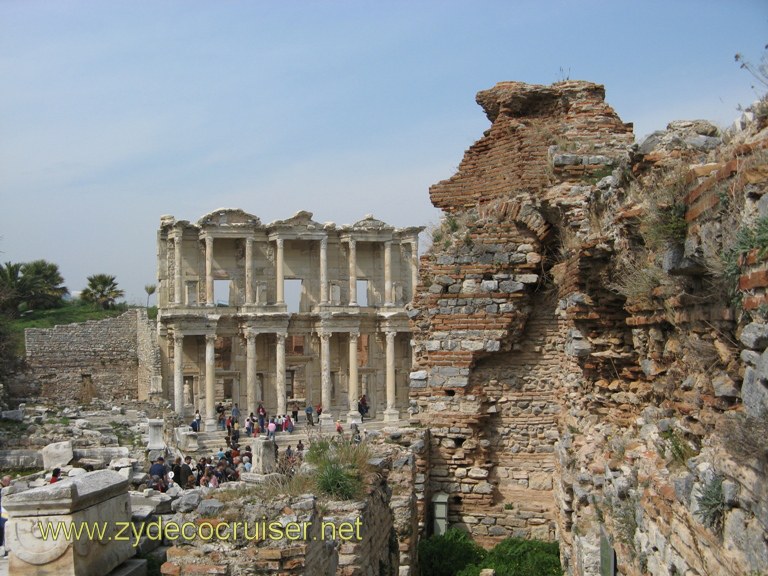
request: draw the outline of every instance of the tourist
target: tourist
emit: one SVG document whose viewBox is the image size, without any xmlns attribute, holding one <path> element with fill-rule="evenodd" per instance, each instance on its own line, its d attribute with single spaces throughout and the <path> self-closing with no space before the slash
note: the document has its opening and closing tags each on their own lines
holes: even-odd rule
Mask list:
<svg viewBox="0 0 768 576">
<path fill-rule="evenodd" d="M 172 464 L 171 471 L 173 472 L 173 476 L 180 484 L 183 477 L 181 471 L 182 459 L 179 455 L 174 461 L 173 466 Z"/>
<path fill-rule="evenodd" d="M 294 401 L 291 406 L 292 414 L 293 421 L 297 423 L 298 421 L 299 410 L 299 406 L 297 402 Z"/>
<path fill-rule="evenodd" d="M 52 470 L 52 475 L 50 481 L 51 484 L 58 482 L 61 478 L 61 469 L 57 467 Z"/>
<path fill-rule="evenodd" d="M 294 456 L 294 452 L 291 446 L 290 445 L 286 448 L 285 453 L 286 458 L 290 459 Z"/>
<path fill-rule="evenodd" d="M 313 412 L 314 410 L 311 404 L 312 403 L 308 401 L 306 406 L 305 411 L 306 416 L 308 425 L 313 426 L 314 426 L 313 416 Z"/>
<path fill-rule="evenodd" d="M 220 447 L 220 448 L 216 455 L 216 459 L 219 460 L 226 457 L 226 453 L 224 449 L 224 447 Z"/>
<path fill-rule="evenodd" d="M 320 419 L 323 409 L 323 407 L 321 403 L 318 403 L 316 406 L 315 411 L 317 415 L 317 419 L 319 423 Z"/>
<path fill-rule="evenodd" d="M 290 417 L 291 416 L 286 415 L 283 425 L 283 429 L 285 432 L 292 433 L 294 430 L 294 424 Z"/>
<path fill-rule="evenodd" d="M 266 432 L 265 425 L 267 413 L 261 402 L 259 402 L 257 410 L 259 428 L 261 433 Z"/>
<path fill-rule="evenodd" d="M 2 547 L 2 555 L 3 557 L 7 556 L 7 552 L 4 547 L 4 534 L 5 526 L 7 519 L 7 514 L 6 510 L 2 506 L 0 499 L 0 547 Z M 4 475 L 0 481 L 0 488 L 8 487 L 11 483 L 11 475 Z"/>
<path fill-rule="evenodd" d="M 246 418 L 245 425 L 245 433 L 247 437 L 251 437 L 253 432 L 253 422 L 251 417 L 249 416 L 250 417 Z"/>
<path fill-rule="evenodd" d="M 233 422 L 238 422 L 239 424 L 240 417 L 241 415 L 239 407 L 237 403 L 235 403 L 231 413 L 232 415 Z"/>
<path fill-rule="evenodd" d="M 364 393 L 360 398 L 358 402 L 358 410 L 361 416 L 361 421 L 368 415 L 369 409 L 367 398 Z"/>
<path fill-rule="evenodd" d="M 267 427 L 268 436 L 266 437 L 269 439 L 275 440 L 275 432 L 277 428 L 274 418 L 271 418 Z"/>
<path fill-rule="evenodd" d="M 250 472 L 252 467 L 251 461 L 250 457 L 246 455 L 242 458 L 245 471 L 246 472 Z"/>
<path fill-rule="evenodd" d="M 299 440 L 296 447 L 296 451 L 298 456 L 302 456 L 303 455 L 304 447 L 303 442 L 300 440 Z"/>
<path fill-rule="evenodd" d="M 232 426 L 233 420 L 231 416 L 227 416 L 229 417 L 226 417 L 225 424 L 228 437 L 229 436 L 231 436 L 232 430 Z"/>
<path fill-rule="evenodd" d="M 275 421 L 277 431 L 283 431 L 283 425 L 284 419 L 283 415 L 278 415 Z"/>
<path fill-rule="evenodd" d="M 337 420 L 335 424 L 336 433 L 343 436 L 343 426 L 340 420 Z"/>
<path fill-rule="evenodd" d="M 167 488 L 167 480 L 168 469 L 164 462 L 164 458 L 160 455 L 151 466 L 149 470 L 150 482 L 150 487 L 164 493 Z"/>
<path fill-rule="evenodd" d="M 192 471 L 191 464 L 193 458 L 189 455 L 185 457 L 184 462 L 180 467 L 180 470 L 178 478 L 180 486 L 185 489 L 193 488 L 195 483 L 195 477 Z"/>
</svg>

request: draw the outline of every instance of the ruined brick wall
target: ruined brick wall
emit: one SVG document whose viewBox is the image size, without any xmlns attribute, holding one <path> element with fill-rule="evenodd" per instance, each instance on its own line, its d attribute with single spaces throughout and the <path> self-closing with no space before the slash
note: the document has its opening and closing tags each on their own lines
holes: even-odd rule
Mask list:
<svg viewBox="0 0 768 576">
<path fill-rule="evenodd" d="M 449 494 L 450 521 L 469 530 L 481 542 L 489 545 L 507 536 L 556 538 L 556 514 L 551 475 L 555 468 L 554 444 L 558 437 L 559 391 L 568 372 L 578 367 L 564 356 L 569 331 L 549 277 L 561 229 L 579 230 L 587 222 L 586 202 L 593 189 L 583 181 L 600 178 L 624 161 L 632 132 L 603 101 L 603 87 L 585 82 L 567 82 L 547 87 L 504 82 L 477 96 L 493 126 L 467 152 L 455 176 L 430 188 L 432 202 L 448 214 L 440 229 L 434 232 L 432 250 L 422 259 L 421 286 L 413 315 L 417 372 L 412 373 L 411 394 L 420 408 L 419 419 L 432 430 L 430 489 Z"/>
<path fill-rule="evenodd" d="M 104 320 L 57 326 L 50 329 L 28 329 L 25 334 L 26 360 L 30 375 L 39 385 L 39 396 L 57 404 L 86 404 L 95 399 L 106 401 L 118 401 L 138 398 L 139 374 L 139 350 L 137 334 L 137 326 L 139 322 L 147 323 L 145 311 L 132 310 L 118 317 Z M 152 352 L 147 345 L 144 337 L 143 356 L 152 356 Z"/>
</svg>

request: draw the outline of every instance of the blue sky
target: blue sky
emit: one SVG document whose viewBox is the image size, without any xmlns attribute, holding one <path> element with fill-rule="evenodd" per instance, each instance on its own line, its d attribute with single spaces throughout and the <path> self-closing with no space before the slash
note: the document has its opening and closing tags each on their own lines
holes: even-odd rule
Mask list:
<svg viewBox="0 0 768 576">
<path fill-rule="evenodd" d="M 466 150 L 490 124 L 474 101 L 475 93 L 507 79 L 546 85 L 566 77 L 604 83 L 608 101 L 640 137 L 676 119 L 705 118 L 725 126 L 738 116 L 737 107 L 755 100 L 754 80 L 733 61 L 737 51 L 757 63 L 768 40 L 768 4 L 765 0 L 567 1 L 367 1 L 123 0 L 0 0 L 0 260 L 18 262 L 42 258 L 58 263 L 71 291 L 81 290 L 91 273 L 114 273 L 132 303 L 144 303 L 143 285 L 156 282 L 155 233 L 163 213 L 194 221 L 218 207 L 240 207 L 267 222 L 309 209 L 318 221 L 353 222 L 369 213 L 396 226 L 423 225 L 439 219 L 428 198 L 428 186 L 452 175 Z"/>
</svg>

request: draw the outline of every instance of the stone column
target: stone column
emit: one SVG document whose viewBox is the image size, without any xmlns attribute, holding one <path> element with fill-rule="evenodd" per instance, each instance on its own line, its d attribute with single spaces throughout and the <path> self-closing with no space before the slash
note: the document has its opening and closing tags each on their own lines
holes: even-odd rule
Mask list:
<svg viewBox="0 0 768 576">
<path fill-rule="evenodd" d="M 258 401 L 257 394 L 257 363 L 256 340 L 256 334 L 249 331 L 245 334 L 247 343 L 246 348 L 247 357 L 246 370 L 246 379 L 247 397 L 246 416 L 252 412 L 256 414 Z"/>
<path fill-rule="evenodd" d="M 276 374 L 277 414 L 286 414 L 286 372 L 285 345 L 286 335 L 279 332 L 276 336 Z"/>
<path fill-rule="evenodd" d="M 205 387 L 206 391 L 205 412 L 205 421 L 206 431 L 214 431 L 216 427 L 215 396 L 215 351 L 214 347 L 216 338 L 215 334 L 209 334 L 205 336 L 206 340 L 205 363 Z"/>
<path fill-rule="evenodd" d="M 184 299 L 182 281 L 182 239 L 180 234 L 175 236 L 174 243 L 175 260 L 174 267 L 174 288 L 175 296 L 174 301 L 178 304 L 184 304 Z"/>
<path fill-rule="evenodd" d="M 321 348 L 320 352 L 321 362 L 321 403 L 323 407 L 323 412 L 320 417 L 320 424 L 329 426 L 333 424 L 333 419 L 331 413 L 331 383 L 330 360 L 330 343 L 331 333 L 327 332 L 320 332 Z"/>
<path fill-rule="evenodd" d="M 213 270 L 212 272 L 213 264 L 212 260 L 213 254 L 213 238 L 209 236 L 206 236 L 205 241 L 205 257 L 206 279 L 206 306 L 215 306 L 214 297 L 214 291 Z"/>
<path fill-rule="evenodd" d="M 320 304 L 328 304 L 328 282 L 327 251 L 328 239 L 327 236 L 321 239 L 320 244 Z"/>
<path fill-rule="evenodd" d="M 184 417 L 184 400 L 183 393 L 184 389 L 183 376 L 183 333 L 175 329 L 173 338 L 174 344 L 174 409 L 179 416 Z"/>
<path fill-rule="evenodd" d="M 385 286 L 384 295 L 384 306 L 393 306 L 392 281 L 392 242 L 387 240 L 384 244 L 384 282 Z"/>
<path fill-rule="evenodd" d="M 246 305 L 254 304 L 253 275 L 253 243 L 254 239 L 251 237 L 246 237 L 246 247 L 245 258 L 246 262 L 245 271 L 245 301 Z"/>
<path fill-rule="evenodd" d="M 276 251 L 276 300 L 278 305 L 284 305 L 284 259 L 284 240 L 278 238 L 276 241 L 277 250 Z"/>
<path fill-rule="evenodd" d="M 348 245 L 349 249 L 349 306 L 357 306 L 357 290 L 356 259 L 356 241 L 350 237 Z"/>
<path fill-rule="evenodd" d="M 358 355 L 357 353 L 358 333 L 349 333 L 349 374 L 348 391 L 349 411 L 347 421 L 350 424 L 354 423 L 358 424 L 362 424 L 361 416 L 357 408 L 358 398 Z"/>
<path fill-rule="evenodd" d="M 399 412 L 396 407 L 396 392 L 395 369 L 395 342 L 396 332 L 392 331 L 386 331 L 386 408 L 384 411 L 384 421 L 399 421 Z"/>
<path fill-rule="evenodd" d="M 416 236 L 411 243 L 411 292 L 410 299 L 412 302 L 415 298 L 418 281 L 418 268 L 419 264 L 418 249 L 418 239 Z"/>
</svg>

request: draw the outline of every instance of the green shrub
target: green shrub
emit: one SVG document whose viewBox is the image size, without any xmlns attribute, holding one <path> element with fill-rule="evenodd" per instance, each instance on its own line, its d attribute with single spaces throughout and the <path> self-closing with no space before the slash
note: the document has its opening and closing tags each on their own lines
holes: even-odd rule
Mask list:
<svg viewBox="0 0 768 576">
<path fill-rule="evenodd" d="M 312 464 L 318 465 L 328 458 L 329 453 L 331 450 L 331 440 L 326 438 L 320 438 L 316 439 L 313 439 L 310 444 L 305 457 L 306 461 Z"/>
<path fill-rule="evenodd" d="M 498 576 L 562 576 L 559 554 L 559 543 L 510 538 L 501 542 L 485 556 L 481 563 L 471 565 L 458 572 L 456 576 L 478 576 L 482 569 L 493 568 Z"/>
<path fill-rule="evenodd" d="M 418 546 L 418 557 L 421 576 L 455 576 L 462 569 L 471 564 L 476 564 L 482 561 L 485 554 L 484 550 L 478 545 L 474 543 L 466 532 L 456 529 L 449 529 L 444 535 L 431 537 L 420 542 Z"/>
<path fill-rule="evenodd" d="M 334 498 L 342 500 L 349 500 L 354 498 L 360 494 L 362 486 L 359 476 L 356 470 L 344 466 L 340 463 L 335 461 L 328 461 L 321 465 L 317 473 L 317 485 L 320 491 Z"/>
<path fill-rule="evenodd" d="M 705 484 L 700 494 L 697 498 L 699 508 L 696 513 L 700 518 L 704 524 L 711 528 L 714 532 L 719 534 L 722 530 L 725 507 L 724 496 L 722 486 L 722 478 L 715 476 L 711 481 Z"/>
</svg>

